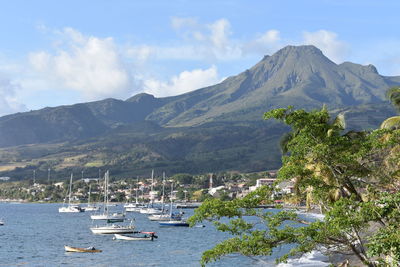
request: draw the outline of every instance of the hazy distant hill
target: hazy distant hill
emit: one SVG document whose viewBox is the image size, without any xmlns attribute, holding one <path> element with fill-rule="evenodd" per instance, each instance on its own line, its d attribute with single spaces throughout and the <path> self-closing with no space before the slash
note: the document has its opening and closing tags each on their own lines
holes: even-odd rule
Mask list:
<svg viewBox="0 0 400 267">
<path fill-rule="evenodd" d="M 223 170 L 257 170 L 277 167 L 279 163 L 279 150 L 277 142 L 284 129 L 275 123 L 262 121 L 262 114 L 269 109 L 293 105 L 298 108 L 319 108 L 325 103 L 334 113 L 345 112 L 350 128 L 361 129 L 375 128 L 385 117 L 393 115 L 394 111 L 385 100 L 385 93 L 388 88 L 400 84 L 400 76 L 390 77 L 380 75 L 373 65 L 364 66 L 348 62 L 338 65 L 324 56 L 321 51 L 313 46 L 287 46 L 271 56 L 266 56 L 252 68 L 229 78 L 218 84 L 173 97 L 159 98 L 143 93 L 125 100 L 107 99 L 94 102 L 50 108 L 0 117 L 0 147 L 7 147 L 30 144 L 64 143 L 63 145 L 46 148 L 43 156 L 38 148 L 44 145 L 4 149 L 0 161 L 5 165 L 14 160 L 24 159 L 27 163 L 17 170 L 23 172 L 26 165 L 42 166 L 49 158 L 59 170 L 73 166 L 88 167 L 108 166 L 131 173 L 134 168 L 138 172 L 156 167 L 168 169 L 172 172 L 197 172 Z M 65 164 L 66 153 L 70 156 L 82 156 L 74 164 Z"/>
</svg>

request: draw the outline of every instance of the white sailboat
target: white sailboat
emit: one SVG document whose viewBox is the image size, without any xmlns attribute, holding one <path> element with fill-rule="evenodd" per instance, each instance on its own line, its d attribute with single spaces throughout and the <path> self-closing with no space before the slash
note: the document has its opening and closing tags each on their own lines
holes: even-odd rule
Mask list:
<svg viewBox="0 0 400 267">
<path fill-rule="evenodd" d="M 170 216 L 169 220 L 163 220 L 159 221 L 159 225 L 162 226 L 175 226 L 188 227 L 189 225 L 189 223 L 185 222 L 187 221 L 181 218 L 183 217 L 178 218 L 174 218 L 173 215 L 172 211 L 173 207 L 172 195 L 173 191 L 173 184 L 171 184 L 171 193 L 170 202 L 171 200 L 170 207 Z"/>
<path fill-rule="evenodd" d="M 90 203 L 91 191 L 91 185 L 89 185 L 88 201 L 88 203 L 86 207 L 84 207 L 84 210 L 87 211 L 97 211 L 101 208 Z"/>
<path fill-rule="evenodd" d="M 65 206 L 59 208 L 59 213 L 73 213 L 82 212 L 84 211 L 80 206 L 75 204 L 71 204 L 72 186 L 73 174 L 71 174 L 69 189 L 68 200 L 68 206 Z M 64 201 L 64 205 L 65 205 L 65 199 Z"/>
<path fill-rule="evenodd" d="M 153 207 L 154 198 L 154 194 L 155 192 L 153 191 L 154 177 L 154 170 L 152 170 L 151 179 L 151 184 L 150 199 L 151 197 L 150 203 L 147 208 L 144 208 L 140 209 L 140 213 L 145 214 L 161 214 L 162 212 L 162 210 Z"/>
<path fill-rule="evenodd" d="M 149 220 L 154 221 L 168 221 L 172 219 L 179 220 L 181 219 L 183 214 L 181 213 L 177 214 L 167 213 L 164 212 L 166 211 L 164 203 L 165 193 L 165 171 L 163 174 L 162 197 L 162 213 L 160 214 L 153 214 L 148 217 Z M 172 209 L 172 207 L 169 208 Z"/>
<path fill-rule="evenodd" d="M 128 212 L 140 212 L 141 209 L 146 207 L 144 205 L 139 203 L 138 200 L 138 193 L 139 189 L 138 182 L 138 177 L 137 180 L 137 188 L 135 190 L 136 192 L 135 203 L 126 203 L 124 206 L 125 211 Z"/>
<path fill-rule="evenodd" d="M 129 225 L 116 225 L 116 224 L 100 226 L 97 225 L 89 229 L 95 234 L 120 234 L 133 233 L 135 227 L 134 226 L 131 221 Z M 107 222 L 113 222 L 122 221 L 125 219 L 125 215 L 123 214 L 122 213 L 123 217 L 118 215 L 119 214 L 108 214 L 108 188 L 109 172 L 107 171 L 105 175 L 105 195 L 104 210 L 104 214 L 101 214 L 94 217 L 95 218 L 99 218 L 96 220 L 107 220 Z"/>
<path fill-rule="evenodd" d="M 122 221 L 126 218 L 124 213 L 109 213 L 109 208 L 108 210 L 109 205 L 108 200 L 109 202 L 108 193 L 108 184 L 109 174 L 108 170 L 105 174 L 104 187 L 104 200 L 103 213 L 101 214 L 95 214 L 91 215 L 91 219 L 94 220 L 106 220 L 111 222 Z"/>
</svg>

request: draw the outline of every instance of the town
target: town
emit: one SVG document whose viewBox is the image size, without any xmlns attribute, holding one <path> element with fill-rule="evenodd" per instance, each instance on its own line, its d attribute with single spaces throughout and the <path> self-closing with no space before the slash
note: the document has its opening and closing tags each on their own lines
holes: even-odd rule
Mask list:
<svg viewBox="0 0 400 267">
<path fill-rule="evenodd" d="M 168 198 L 178 202 L 191 202 L 200 203 L 209 198 L 218 198 L 222 200 L 229 200 L 246 196 L 249 193 L 264 185 L 275 186 L 274 198 L 277 203 L 286 202 L 290 202 L 290 197 L 294 190 L 292 182 L 285 182 L 277 183 L 277 170 L 275 170 L 253 173 L 244 173 L 230 172 L 214 174 L 193 175 L 189 174 L 177 174 L 170 177 L 163 178 L 163 174 L 152 177 L 143 177 L 119 179 L 111 179 L 109 186 L 110 201 L 123 203 L 137 201 L 146 203 L 152 201 L 156 203 L 162 201 L 162 189 L 164 183 L 164 190 Z M 9 182 L 4 176 L 0 184 L 0 201 L 7 202 L 63 202 L 66 197 L 69 185 L 69 179 L 53 182 L 47 179 L 39 180 L 30 180 L 14 182 Z M 86 203 L 90 198 L 92 202 L 98 202 L 102 201 L 104 186 L 102 177 L 94 178 L 89 178 L 83 177 L 83 171 L 82 176 L 74 181 L 72 185 L 72 192 L 71 201 L 78 203 Z M 172 183 L 174 190 L 169 194 Z"/>
</svg>

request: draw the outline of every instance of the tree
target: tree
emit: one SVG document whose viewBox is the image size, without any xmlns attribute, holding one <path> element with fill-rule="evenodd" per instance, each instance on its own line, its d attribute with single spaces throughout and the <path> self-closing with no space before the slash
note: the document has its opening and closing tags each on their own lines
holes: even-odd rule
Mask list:
<svg viewBox="0 0 400 267">
<path fill-rule="evenodd" d="M 177 174 L 173 176 L 172 175 L 172 179 L 180 184 L 192 184 L 194 179 L 192 175 L 188 174 L 180 173 L 182 174 Z"/>
<path fill-rule="evenodd" d="M 286 153 L 283 157 L 283 165 L 278 174 L 278 181 L 293 181 L 296 189 L 296 195 L 303 199 L 309 198 L 310 202 L 319 205 L 325 216 L 324 220 L 304 221 L 296 213 L 283 210 L 276 213 L 253 209 L 258 205 L 270 201 L 273 188 L 262 188 L 240 199 L 230 201 L 206 200 L 190 219 L 191 225 L 206 219 L 212 221 L 218 230 L 231 233 L 233 237 L 222 242 L 211 249 L 203 253 L 202 264 L 218 259 L 227 254 L 238 253 L 249 256 L 271 255 L 273 248 L 280 247 L 286 244 L 296 244 L 291 250 L 277 261 L 285 260 L 290 256 L 299 255 L 322 247 L 334 253 L 353 254 L 366 266 L 377 266 L 378 262 L 397 265 L 400 258 L 400 233 L 398 223 L 400 219 L 400 193 L 395 189 L 396 179 L 394 173 L 383 172 L 385 155 L 400 142 L 400 131 L 394 129 L 369 132 L 343 132 L 345 125 L 338 120 L 332 120 L 325 108 L 308 112 L 301 110 L 294 110 L 290 107 L 268 111 L 265 115 L 265 119 L 277 119 L 291 126 L 292 130 L 286 142 Z M 244 217 L 249 215 L 259 219 L 255 222 L 249 222 Z M 219 220 L 225 216 L 231 219 L 229 223 L 224 223 Z"/>
<path fill-rule="evenodd" d="M 389 89 L 387 93 L 387 97 L 391 102 L 398 112 L 400 112 L 400 87 L 394 87 L 390 89 Z M 395 128 L 399 129 L 400 127 L 400 116 L 395 116 L 387 119 L 381 124 L 381 128 L 384 129 L 388 129 Z"/>
</svg>

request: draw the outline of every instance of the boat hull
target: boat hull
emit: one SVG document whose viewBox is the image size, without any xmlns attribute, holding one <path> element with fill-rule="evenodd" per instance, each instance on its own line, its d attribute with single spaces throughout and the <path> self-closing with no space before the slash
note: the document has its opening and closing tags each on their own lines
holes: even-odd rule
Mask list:
<svg viewBox="0 0 400 267">
<path fill-rule="evenodd" d="M 151 221 L 170 221 L 171 219 L 174 220 L 180 220 L 181 218 L 181 216 L 177 215 L 174 216 L 173 214 L 172 218 L 169 214 L 163 214 L 159 215 L 155 214 L 156 215 L 151 215 L 147 218 Z"/>
<path fill-rule="evenodd" d="M 101 227 L 94 227 L 90 228 L 93 234 L 126 234 L 133 233 L 134 231 L 134 226 L 105 226 Z"/>
<path fill-rule="evenodd" d="M 114 239 L 119 240 L 136 241 L 153 241 L 155 236 L 154 235 L 146 236 L 129 236 L 118 234 L 114 234 Z"/>
<path fill-rule="evenodd" d="M 84 210 L 87 211 L 98 211 L 101 209 L 98 207 L 93 207 L 87 206 L 89 207 L 84 207 Z"/>
<path fill-rule="evenodd" d="M 125 218 L 125 214 L 98 214 L 96 215 L 91 215 L 91 219 L 94 220 L 124 220 Z"/>
<path fill-rule="evenodd" d="M 161 214 L 162 212 L 161 210 L 152 208 L 144 208 L 146 209 L 142 209 L 141 208 L 140 213 L 145 214 Z"/>
<path fill-rule="evenodd" d="M 63 246 L 65 247 L 65 251 L 67 252 L 71 252 L 86 253 L 91 253 L 102 252 L 102 250 L 91 248 L 80 248 L 68 246 Z"/>
<path fill-rule="evenodd" d="M 183 227 L 189 227 L 189 223 L 188 223 L 185 221 L 173 221 L 169 220 L 171 221 L 160 221 L 159 224 L 161 226 L 166 226 Z"/>
<path fill-rule="evenodd" d="M 60 207 L 59 209 L 59 213 L 77 213 L 85 211 L 80 207 L 78 206 L 68 206 L 66 207 Z"/>
</svg>

